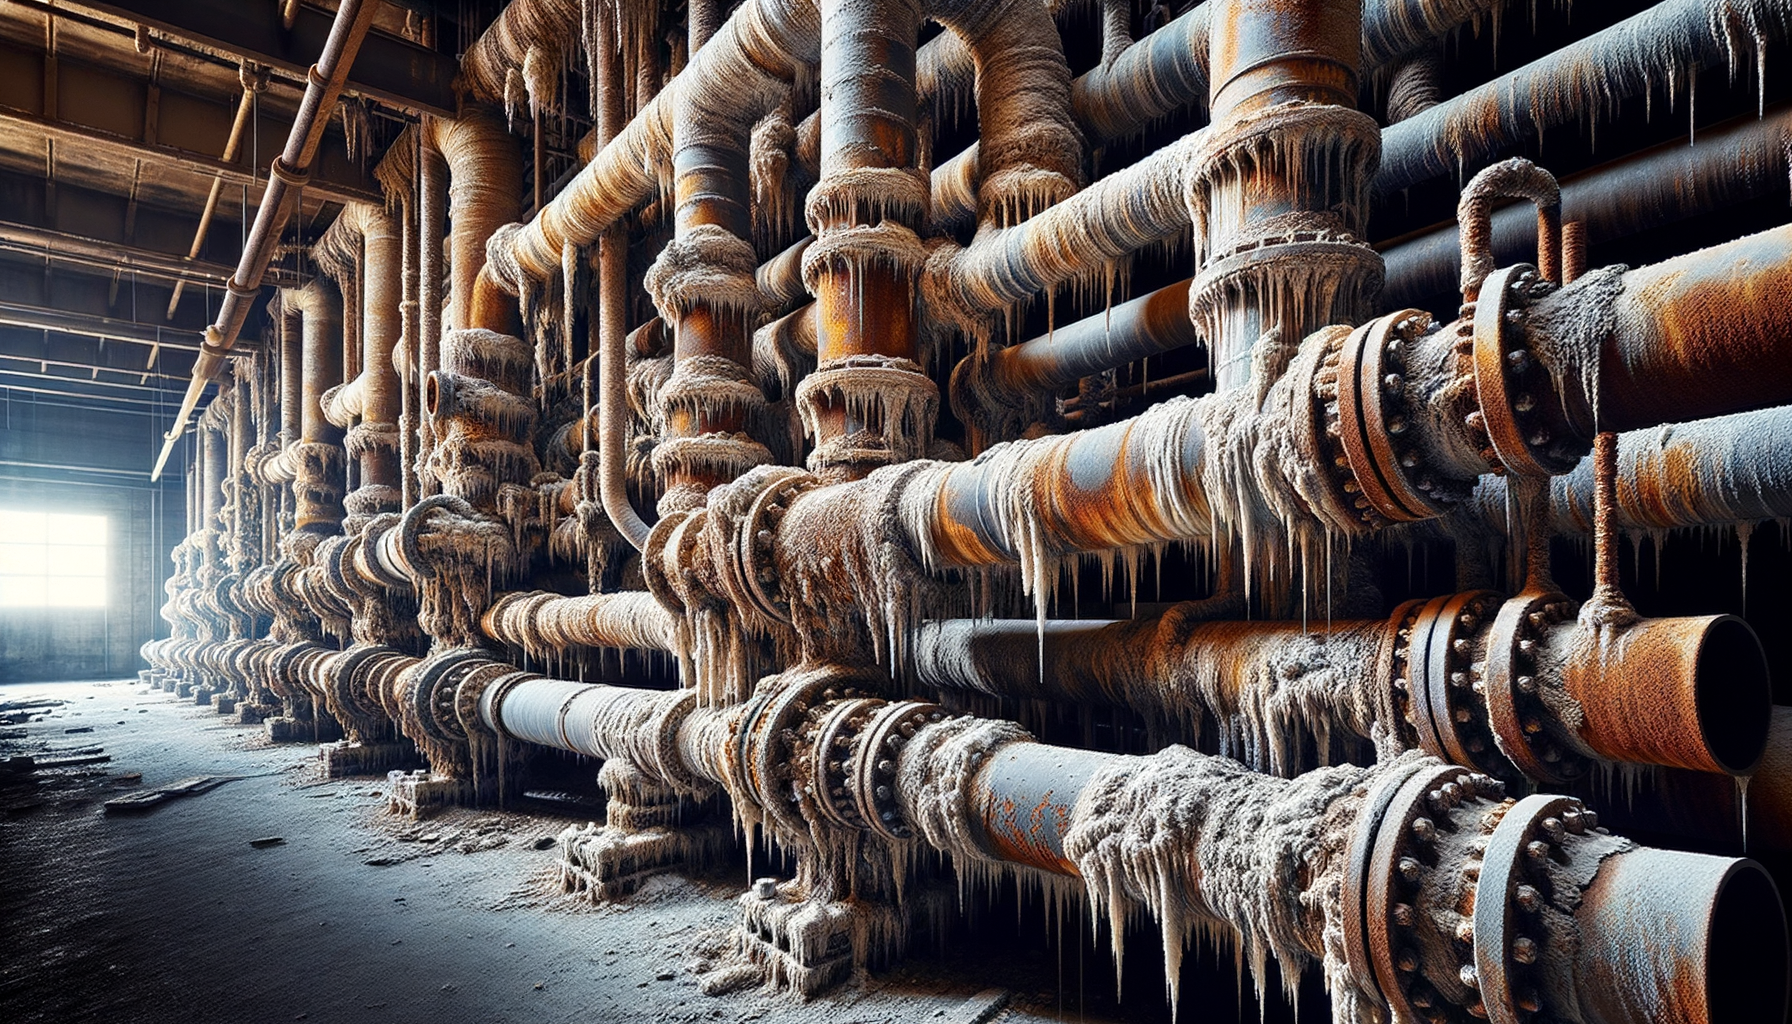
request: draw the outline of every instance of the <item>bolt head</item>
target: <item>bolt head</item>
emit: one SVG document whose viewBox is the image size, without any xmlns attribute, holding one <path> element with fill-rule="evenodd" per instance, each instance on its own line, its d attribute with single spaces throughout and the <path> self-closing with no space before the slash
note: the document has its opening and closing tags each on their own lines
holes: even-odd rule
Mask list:
<svg viewBox="0 0 1792 1024">
<path fill-rule="evenodd" d="M 1527 936 L 1519 936 L 1514 939 L 1512 947 L 1512 956 L 1515 961 L 1522 964 L 1530 964 L 1535 962 L 1538 954 L 1538 948 L 1536 942 Z"/>
<path fill-rule="evenodd" d="M 1459 979 L 1464 986 L 1470 989 L 1478 989 L 1478 978 L 1475 968 L 1471 965 L 1463 965 L 1459 971 Z"/>
<path fill-rule="evenodd" d="M 1514 895 L 1514 901 L 1522 909 L 1528 912 L 1536 911 L 1540 906 L 1542 898 L 1540 891 L 1534 887 L 1527 884 L 1521 884 L 1516 889 Z"/>
</svg>

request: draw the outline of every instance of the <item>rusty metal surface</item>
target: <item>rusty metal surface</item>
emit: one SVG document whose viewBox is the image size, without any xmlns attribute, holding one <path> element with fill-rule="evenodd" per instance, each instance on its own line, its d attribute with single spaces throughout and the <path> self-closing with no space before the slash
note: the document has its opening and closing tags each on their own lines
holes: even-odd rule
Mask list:
<svg viewBox="0 0 1792 1024">
<path fill-rule="evenodd" d="M 1610 637 L 1588 637 L 1572 647 L 1561 678 L 1586 718 L 1578 734 L 1587 745 L 1607 758 L 1745 776 L 1759 764 L 1766 742 L 1772 703 L 1766 659 L 1757 636 L 1733 615 L 1689 618 L 1645 619 L 1627 627 L 1610 627 Z"/>
<path fill-rule="evenodd" d="M 1604 343 L 1597 407 L 1601 429 L 1623 430 L 1778 405 L 1792 400 L 1792 305 L 1783 300 L 1792 289 L 1792 226 L 1785 226 L 1626 273 L 1610 315 L 1614 329 Z"/>
</svg>

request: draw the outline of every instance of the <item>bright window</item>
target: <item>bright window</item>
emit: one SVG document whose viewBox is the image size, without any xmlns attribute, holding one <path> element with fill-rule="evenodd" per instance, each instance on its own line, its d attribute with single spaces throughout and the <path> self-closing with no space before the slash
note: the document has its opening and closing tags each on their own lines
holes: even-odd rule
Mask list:
<svg viewBox="0 0 1792 1024">
<path fill-rule="evenodd" d="M 108 522 L 104 516 L 53 513 L 0 509 L 0 607 L 103 607 L 107 604 Z"/>
</svg>

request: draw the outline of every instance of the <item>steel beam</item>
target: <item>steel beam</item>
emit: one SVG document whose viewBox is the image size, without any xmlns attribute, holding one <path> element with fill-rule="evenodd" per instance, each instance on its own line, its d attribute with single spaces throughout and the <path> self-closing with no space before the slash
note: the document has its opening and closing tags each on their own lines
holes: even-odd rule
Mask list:
<svg viewBox="0 0 1792 1024">
<path fill-rule="evenodd" d="M 226 51 L 297 75 L 302 80 L 322 53 L 334 19 L 332 13 L 299 4 L 291 30 L 283 28 L 280 7 L 273 3 L 245 3 L 240 0 L 112 0 L 85 5 L 181 38 Z M 459 67 L 452 57 L 395 36 L 370 32 L 349 73 L 346 90 L 410 110 L 452 117 L 457 111 L 452 85 Z"/>
<path fill-rule="evenodd" d="M 35 133 L 53 141 L 68 141 L 104 148 L 124 158 L 147 158 L 199 176 L 224 178 L 227 184 L 258 189 L 266 182 L 263 175 L 206 155 L 158 143 L 150 143 L 77 123 L 9 109 L 0 109 L 0 133 Z M 312 197 L 343 203 L 359 202 L 383 205 L 384 198 L 377 188 L 316 177 L 307 182 L 304 189 Z"/>
<path fill-rule="evenodd" d="M 161 347 L 166 349 L 196 353 L 200 351 L 200 331 L 162 327 L 131 321 L 10 302 L 0 301 L 0 325 L 58 332 Z"/>
<path fill-rule="evenodd" d="M 234 268 L 206 260 L 188 260 L 176 253 L 146 248 L 125 242 L 95 238 L 9 221 L 0 221 L 0 252 L 13 252 L 28 256 L 104 270 L 108 274 L 123 269 L 158 280 L 202 282 L 224 286 Z M 270 272 L 282 286 L 302 283 L 297 276 L 281 268 L 270 268 Z"/>
</svg>

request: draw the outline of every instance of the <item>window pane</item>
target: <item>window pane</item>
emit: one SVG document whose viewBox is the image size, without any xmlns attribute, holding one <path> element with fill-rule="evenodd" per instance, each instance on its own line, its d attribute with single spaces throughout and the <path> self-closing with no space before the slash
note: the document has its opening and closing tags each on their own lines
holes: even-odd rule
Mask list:
<svg viewBox="0 0 1792 1024">
<path fill-rule="evenodd" d="M 104 607 L 106 603 L 106 584 L 104 579 L 91 577 L 47 577 L 46 603 L 52 606 L 65 607 Z"/>
<path fill-rule="evenodd" d="M 48 567 L 47 572 L 66 576 L 82 577 L 105 576 L 107 569 L 107 549 L 101 546 L 66 546 L 48 548 Z"/>
<path fill-rule="evenodd" d="M 43 545 L 0 542 L 0 574 L 40 575 L 46 572 L 47 550 Z"/>
<path fill-rule="evenodd" d="M 107 540 L 106 519 L 101 516 L 50 514 L 45 517 L 45 541 L 51 544 L 105 544 Z"/>
<path fill-rule="evenodd" d="M 0 509 L 0 538 L 10 542 L 25 543 L 42 543 L 45 538 L 45 523 L 46 517 L 44 513 Z"/>
<path fill-rule="evenodd" d="M 45 578 L 41 576 L 0 576 L 0 607 L 42 607 L 45 596 Z"/>
</svg>

